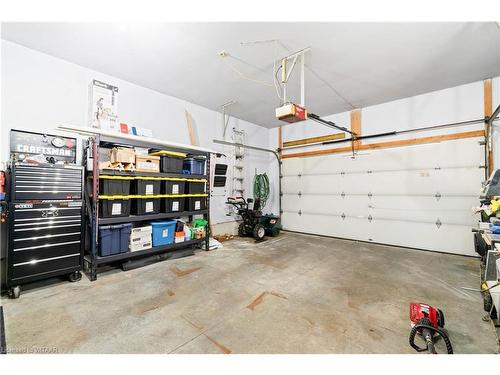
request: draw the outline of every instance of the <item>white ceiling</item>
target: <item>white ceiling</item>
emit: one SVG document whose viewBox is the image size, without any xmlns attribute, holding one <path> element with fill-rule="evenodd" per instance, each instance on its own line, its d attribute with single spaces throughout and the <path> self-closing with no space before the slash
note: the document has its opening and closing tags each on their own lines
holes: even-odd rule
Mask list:
<svg viewBox="0 0 500 375">
<path fill-rule="evenodd" d="M 496 23 L 182 23 L 117 24 L 105 23 L 2 23 L 2 38 L 104 73 L 216 110 L 231 99 L 238 102 L 231 107 L 231 115 L 267 127 L 274 127 L 281 123 L 274 118 L 274 110 L 280 103 L 273 85 L 273 61 L 305 47 L 312 47 L 306 58 L 306 103 L 309 111 L 321 115 L 331 114 L 471 82 L 500 75 L 500 26 Z M 296 71 L 289 89 L 293 99 L 298 102 L 298 76 Z M 275 42 L 241 44 L 249 41 L 279 40 Z M 223 59 L 218 54 L 226 50 L 231 56 Z M 247 77 L 261 82 L 243 79 L 235 70 Z"/>
</svg>

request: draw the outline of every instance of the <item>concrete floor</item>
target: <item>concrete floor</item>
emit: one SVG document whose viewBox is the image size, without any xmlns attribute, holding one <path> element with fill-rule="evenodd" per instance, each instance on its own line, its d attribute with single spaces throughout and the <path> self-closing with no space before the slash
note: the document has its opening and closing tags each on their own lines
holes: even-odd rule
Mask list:
<svg viewBox="0 0 500 375">
<path fill-rule="evenodd" d="M 117 269 L 100 273 L 97 281 L 92 283 L 85 277 L 78 283 L 59 282 L 23 292 L 19 300 L 3 299 L 8 350 L 13 351 L 38 350 L 79 353 L 415 353 L 408 345 L 408 303 L 414 300 L 436 305 L 444 310 L 451 339 L 456 353 L 494 353 L 496 349 L 495 333 L 490 323 L 482 321 L 483 313 L 480 295 L 462 290 L 460 286 L 477 287 L 478 281 L 478 259 L 289 233 L 259 244 L 250 239 L 237 239 L 224 243 L 224 249 L 208 252 L 200 252 L 191 257 L 163 262 L 126 272 Z"/>
</svg>

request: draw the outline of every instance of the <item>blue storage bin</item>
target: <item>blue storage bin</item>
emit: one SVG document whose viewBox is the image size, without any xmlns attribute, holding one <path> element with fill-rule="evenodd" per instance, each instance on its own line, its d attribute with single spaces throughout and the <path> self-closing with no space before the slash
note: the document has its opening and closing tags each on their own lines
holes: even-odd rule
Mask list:
<svg viewBox="0 0 500 375">
<path fill-rule="evenodd" d="M 177 220 L 166 220 L 159 222 L 151 222 L 152 228 L 152 243 L 153 247 L 158 246 L 170 244 L 174 243 L 174 237 Z"/>
<path fill-rule="evenodd" d="M 195 175 L 203 175 L 205 172 L 205 168 L 206 158 L 203 156 L 196 156 L 194 157 L 184 158 L 183 169 L 184 171 L 188 171 L 190 174 Z"/>
<path fill-rule="evenodd" d="M 500 226 L 492 224 L 490 224 L 490 229 L 493 235 L 494 234 L 500 234 Z"/>
<path fill-rule="evenodd" d="M 99 256 L 107 256 L 127 252 L 129 245 L 129 241 L 132 225 L 131 223 L 122 224 L 105 226 L 99 226 Z"/>
</svg>

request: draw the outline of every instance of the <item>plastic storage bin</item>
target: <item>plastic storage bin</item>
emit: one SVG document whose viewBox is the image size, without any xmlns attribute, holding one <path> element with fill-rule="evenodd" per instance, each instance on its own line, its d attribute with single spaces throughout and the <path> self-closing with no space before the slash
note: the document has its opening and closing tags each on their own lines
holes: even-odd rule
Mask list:
<svg viewBox="0 0 500 375">
<path fill-rule="evenodd" d="M 156 179 L 135 179 L 132 184 L 132 193 L 139 195 L 156 195 L 160 194 L 161 180 Z"/>
<path fill-rule="evenodd" d="M 185 188 L 185 181 L 179 181 L 165 180 L 167 181 L 163 181 L 163 186 L 162 190 L 163 194 L 184 194 Z"/>
<path fill-rule="evenodd" d="M 180 212 L 184 211 L 184 206 L 185 198 L 181 197 L 179 198 L 163 198 L 161 201 L 161 212 L 165 213 L 169 213 Z"/>
<path fill-rule="evenodd" d="M 187 197 L 185 203 L 185 209 L 188 211 L 195 211 L 202 210 L 206 209 L 206 201 L 207 197 Z"/>
<path fill-rule="evenodd" d="M 183 164 L 183 170 L 188 172 L 193 175 L 202 175 L 205 173 L 205 169 L 206 157 L 204 156 L 193 156 L 191 157 L 185 158 Z"/>
<path fill-rule="evenodd" d="M 99 226 L 99 256 L 108 256 L 121 253 L 127 252 L 129 247 L 129 241 L 132 225 L 129 223 L 115 225 L 103 226 Z"/>
<path fill-rule="evenodd" d="M 99 199 L 99 214 L 101 218 L 121 217 L 125 217 L 130 215 L 130 199 L 126 198 L 120 199 Z"/>
<path fill-rule="evenodd" d="M 160 209 L 160 198 L 139 198 L 133 199 L 132 208 L 132 214 L 137 215 L 142 215 L 155 214 L 159 213 Z"/>
<path fill-rule="evenodd" d="M 187 182 L 186 183 L 186 189 L 185 189 L 187 194 L 200 194 L 205 193 L 205 188 L 206 182 L 189 181 Z"/>
<path fill-rule="evenodd" d="M 152 228 L 152 239 L 153 247 L 158 246 L 170 244 L 174 243 L 174 237 L 176 225 L 176 220 L 167 220 L 159 222 L 151 222 Z"/>
<path fill-rule="evenodd" d="M 179 174 L 182 173 L 183 165 L 183 161 L 187 154 L 177 152 L 165 151 L 158 151 L 150 154 L 153 155 L 160 156 L 160 171 L 164 173 L 175 173 Z"/>
<path fill-rule="evenodd" d="M 101 176 L 99 184 L 99 190 L 101 195 L 120 195 L 122 196 L 130 194 L 130 189 L 132 178 L 128 177 L 114 176 Z"/>
</svg>

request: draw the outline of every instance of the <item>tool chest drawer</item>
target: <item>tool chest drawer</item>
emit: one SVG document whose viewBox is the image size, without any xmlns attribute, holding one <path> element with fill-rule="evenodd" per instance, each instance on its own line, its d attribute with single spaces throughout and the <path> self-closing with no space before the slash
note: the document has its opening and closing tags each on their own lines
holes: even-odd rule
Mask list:
<svg viewBox="0 0 500 375">
<path fill-rule="evenodd" d="M 51 199 L 82 199 L 83 191 L 83 169 L 79 166 L 60 165 L 46 164 L 30 165 L 26 163 L 13 163 L 12 172 L 11 200 L 14 201 L 36 199 L 44 200 Z"/>
<path fill-rule="evenodd" d="M 80 259 L 81 255 L 80 252 L 76 251 L 74 253 L 62 256 L 22 262 L 14 262 L 12 265 L 11 281 L 19 281 L 23 279 L 43 276 L 45 274 L 66 271 L 70 272 L 74 269 L 80 268 L 81 261 Z"/>
<path fill-rule="evenodd" d="M 82 201 L 53 201 L 51 202 L 36 203 L 28 202 L 10 204 L 10 211 L 12 215 L 11 222 L 11 235 L 14 248 L 18 247 L 18 243 L 26 243 L 30 237 L 35 242 L 40 242 L 45 243 L 70 241 L 71 233 L 80 236 L 82 223 Z"/>
<path fill-rule="evenodd" d="M 40 260 L 64 256 L 80 252 L 81 243 L 79 238 L 78 240 L 70 241 L 59 243 L 37 244 L 38 245 L 15 249 L 12 251 L 12 260 L 14 264 L 19 263 L 37 260 Z"/>
</svg>

